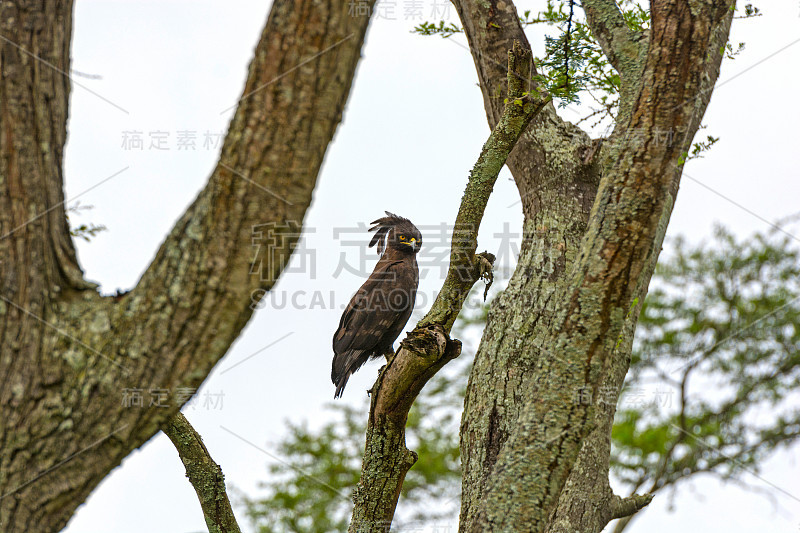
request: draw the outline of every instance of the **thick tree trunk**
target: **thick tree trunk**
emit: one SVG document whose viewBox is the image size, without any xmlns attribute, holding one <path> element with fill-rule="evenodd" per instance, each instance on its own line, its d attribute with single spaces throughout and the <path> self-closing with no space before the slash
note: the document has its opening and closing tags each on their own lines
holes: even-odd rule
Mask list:
<svg viewBox="0 0 800 533">
<path fill-rule="evenodd" d="M 647 293 L 649 281 L 654 272 L 676 196 L 681 166 L 674 168 L 674 178 L 670 188 L 670 195 L 662 210 L 656 236 L 634 294 L 636 303 L 631 309 L 625 321 L 623 333 L 614 354 L 602 376 L 599 391 L 592 400 L 595 411 L 595 427 L 585 440 L 575 466 L 559 499 L 558 507 L 547 529 L 552 533 L 569 533 L 579 531 L 600 532 L 612 519 L 621 518 L 620 523 L 628 523 L 636 512 L 652 500 L 652 495 L 621 498 L 613 494 L 608 481 L 612 429 L 617 400 L 629 367 L 634 333 L 639 314 Z M 733 16 L 732 10 L 715 24 L 708 50 L 707 60 L 702 66 L 703 76 L 695 98 L 697 115 L 693 117 L 687 128 L 688 133 L 675 140 L 682 152 L 687 153 L 691 149 L 692 138 L 698 129 L 701 117 L 709 101 L 718 76 L 722 57 L 722 47 L 726 44 Z"/>
<path fill-rule="evenodd" d="M 731 16 L 720 3 L 712 14 L 705 5 L 684 27 L 666 24 L 661 12 L 655 14 L 654 26 L 660 33 L 661 63 L 651 57 L 648 72 L 644 69 L 649 37 L 628 32 L 613 1 L 589 0 L 582 2 L 595 34 L 622 77 L 622 104 L 615 133 L 600 148 L 552 113 L 534 122 L 509 159 L 509 166 L 519 187 L 526 219 L 519 265 L 506 290 L 493 303 L 467 391 L 461 436 L 463 475 L 461 530 L 513 528 L 522 524 L 540 529 L 551 519 L 550 531 L 600 531 L 609 520 L 635 512 L 650 500 L 644 496 L 624 500 L 613 495 L 608 484 L 608 456 L 613 407 L 630 359 L 630 338 L 639 309 L 619 308 L 612 314 L 621 315 L 599 327 L 599 339 L 624 326 L 626 330 L 621 342 L 614 338 L 615 355 L 596 367 L 581 386 L 551 381 L 542 359 L 555 357 L 552 350 L 561 331 L 565 302 L 575 280 L 567 275 L 578 263 L 598 182 L 623 172 L 616 159 L 636 152 L 636 146 L 622 144 L 626 132 L 635 127 L 642 157 L 667 157 L 660 167 L 644 165 L 644 174 L 667 185 L 668 195 L 654 212 L 634 212 L 642 219 L 649 215 L 647 244 L 641 244 L 638 273 L 624 269 L 619 271 L 632 291 L 627 298 L 643 300 L 677 188 L 680 153 L 689 147 L 718 74 L 721 45 L 726 42 Z M 517 425 L 534 382 L 541 387 L 535 398 L 554 412 L 577 405 L 590 398 L 583 416 L 593 416 L 595 430 L 586 438 L 573 470 L 571 464 L 584 434 L 574 432 L 574 442 L 565 441 L 563 430 L 534 431 L 546 427 L 542 422 L 529 427 L 532 438 L 517 450 L 519 459 L 532 462 L 535 454 L 565 468 L 543 476 L 555 485 L 543 488 L 544 479 L 525 487 L 515 482 L 531 475 L 515 469 L 491 503 L 486 504 L 488 484 L 495 475 L 497 459 Z M 493 50 L 522 34 L 513 6 L 507 3 L 477 3 L 456 1 L 478 71 L 490 125 L 496 121 L 498 76 Z M 660 110 L 652 99 L 654 87 L 671 76 L 682 80 L 659 93 L 665 102 Z M 654 11 L 674 9 L 688 19 L 686 2 L 658 3 Z M 664 122 L 629 124 L 636 110 L 641 118 L 661 112 Z M 477 513 L 483 504 L 497 521 L 476 524 Z M 552 506 L 558 501 L 554 514 L 543 521 L 540 506 Z M 670 147 L 657 139 L 668 131 L 678 138 Z M 567 404 L 544 402 L 559 387 L 563 388 L 558 400 Z M 588 316 L 585 322 L 572 323 L 588 330 L 596 317 Z M 597 395 L 597 389 L 614 392 L 611 397 Z M 584 260 L 601 252 L 584 252 Z M 569 480 L 563 493 L 560 488 L 569 473 Z M 613 268 L 602 275 L 610 281 Z M 628 209 L 637 209 L 633 198 Z M 534 500 L 548 491 L 545 499 Z"/>
<path fill-rule="evenodd" d="M 548 327 L 554 305 L 553 295 L 564 288 L 566 270 L 577 256 L 599 180 L 599 171 L 591 156 L 594 146 L 586 134 L 557 116 L 554 105 L 549 105 L 534 120 L 509 157 L 508 164 L 520 192 L 522 209 L 525 216 L 522 244 L 517 268 L 507 287 L 491 304 L 487 323 L 470 377 L 461 429 L 462 487 L 461 531 L 469 530 L 481 503 L 485 484 L 492 470 L 498 454 L 513 428 L 521 407 L 518 396 L 530 380 L 530 370 L 539 352 L 537 340 Z M 468 38 L 483 94 L 489 125 L 494 126 L 501 109 L 505 78 L 498 64 L 498 51 L 508 47 L 515 38 L 527 43 L 512 3 L 483 3 L 464 0 L 455 3 Z"/>
<path fill-rule="evenodd" d="M 338 125 L 352 82 L 369 19 L 348 14 L 348 1 L 321 4 L 303 0 L 276 0 L 250 66 L 242 98 L 229 128 L 219 163 L 201 194 L 177 223 L 135 289 L 122 297 L 101 297 L 83 278 L 71 242 L 63 208 L 62 153 L 66 136 L 72 3 L 45 0 L 34 2 L 2 2 L 0 14 L 0 236 L 0 531 L 58 531 L 95 487 L 125 456 L 151 438 L 188 398 L 174 397 L 181 388 L 196 388 L 231 345 L 252 314 L 251 295 L 270 288 L 290 256 L 310 200 L 324 153 Z M 150 405 L 146 395 L 143 407 L 126 405 L 125 396 L 136 392 L 169 391 L 168 408 Z M 251 275 L 253 226 L 270 227 L 269 244 L 260 248 L 259 272 Z"/>
</svg>

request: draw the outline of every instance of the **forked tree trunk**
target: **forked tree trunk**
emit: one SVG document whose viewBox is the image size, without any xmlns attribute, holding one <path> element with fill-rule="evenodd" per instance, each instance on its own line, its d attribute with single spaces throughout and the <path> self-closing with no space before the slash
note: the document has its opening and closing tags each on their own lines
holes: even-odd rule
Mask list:
<svg viewBox="0 0 800 533">
<path fill-rule="evenodd" d="M 370 17 L 356 16 L 349 1 L 276 0 L 257 45 L 241 101 L 231 122 L 219 162 L 202 192 L 178 221 L 136 287 L 123 297 L 100 296 L 83 278 L 65 220 L 62 166 L 68 112 L 72 2 L 43 0 L 0 3 L 0 319 L 0 532 L 58 532 L 100 481 L 132 451 L 146 442 L 181 405 L 175 391 L 197 388 L 238 335 L 252 314 L 251 295 L 270 289 L 292 252 L 328 145 L 343 114 Z M 125 406 L 124 394 L 134 391 L 168 390 L 169 408 Z M 254 225 L 270 232 L 255 261 L 260 270 L 252 275 L 253 256 L 252 237 Z"/>
<path fill-rule="evenodd" d="M 600 145 L 557 116 L 553 107 L 543 112 L 519 142 L 508 163 L 520 191 L 525 222 L 520 260 L 507 289 L 493 303 L 471 375 L 462 422 L 461 449 L 463 472 L 461 531 L 533 530 L 538 531 L 599 531 L 612 519 L 635 512 L 650 500 L 646 497 L 623 500 L 613 494 L 608 483 L 610 432 L 616 398 L 629 364 L 630 342 L 638 311 L 655 264 L 677 190 L 683 151 L 688 151 L 716 80 L 731 21 L 730 2 L 653 1 L 653 31 L 638 35 L 627 28 L 613 0 L 583 0 L 589 24 L 622 80 L 620 113 L 613 136 Z M 497 61 L 513 39 L 525 39 L 512 3 L 456 1 L 480 79 L 489 124 L 494 125 L 502 105 L 503 73 Z M 596 208 L 594 229 L 588 233 L 592 206 Z M 607 191 L 604 197 L 596 198 L 601 180 Z M 639 174 L 638 183 L 622 180 L 633 173 Z M 609 297 L 617 303 L 593 307 Z M 501 454 L 507 454 L 501 469 L 496 468 Z M 629 199 L 615 207 L 619 194 Z M 624 242 L 637 238 L 635 248 Z M 663 142 L 668 132 L 674 142 Z M 583 301 L 583 309 L 570 304 Z M 645 209 L 641 196 L 651 203 Z"/>
</svg>

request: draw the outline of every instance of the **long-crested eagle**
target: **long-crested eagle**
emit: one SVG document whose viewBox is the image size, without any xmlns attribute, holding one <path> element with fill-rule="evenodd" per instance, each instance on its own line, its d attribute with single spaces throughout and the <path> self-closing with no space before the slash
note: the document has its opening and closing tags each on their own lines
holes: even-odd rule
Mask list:
<svg viewBox="0 0 800 533">
<path fill-rule="evenodd" d="M 336 386 L 335 399 L 341 396 L 351 374 L 358 370 L 368 359 L 393 354 L 393 344 L 405 326 L 413 310 L 419 277 L 416 255 L 422 244 L 421 234 L 414 224 L 408 219 L 386 212 L 387 216 L 374 221 L 369 231 L 376 231 L 368 246 L 376 246 L 381 257 L 371 275 L 352 298 L 344 311 L 332 342 L 334 354 L 332 365 L 331 379 Z"/>
</svg>

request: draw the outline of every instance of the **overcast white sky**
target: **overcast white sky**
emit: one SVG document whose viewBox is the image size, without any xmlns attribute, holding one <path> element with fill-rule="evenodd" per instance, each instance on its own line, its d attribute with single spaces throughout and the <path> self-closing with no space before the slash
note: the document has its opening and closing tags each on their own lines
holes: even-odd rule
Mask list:
<svg viewBox="0 0 800 533">
<path fill-rule="evenodd" d="M 473 63 L 461 35 L 448 40 L 415 36 L 408 32 L 418 21 L 404 20 L 406 3 L 398 0 L 371 27 L 344 120 L 327 155 L 306 223 L 306 265 L 296 257 L 276 288 L 276 302 L 295 294 L 297 304 L 260 310 L 202 388 L 196 406 L 184 410 L 224 470 L 229 483 L 252 495 L 271 458 L 257 447 L 272 453 L 285 419 L 318 423 L 327 417 L 323 406 L 332 399 L 330 340 L 343 306 L 363 279 L 341 265 L 357 266 L 363 257 L 369 271 L 377 258 L 352 244 L 366 244 L 367 234 L 351 233 L 334 238 L 334 228 L 354 229 L 390 210 L 428 228 L 454 220 L 466 176 L 489 133 Z M 79 198 L 95 208 L 75 220 L 104 224 L 109 228 L 90 243 L 77 245 L 88 278 L 100 282 L 104 293 L 133 287 L 175 220 L 204 185 L 218 154 L 215 135 L 224 133 L 242 87 L 250 58 L 270 7 L 256 1 L 77 1 L 73 44 L 73 69 L 102 78 L 75 77 L 84 88 L 73 86 L 66 163 L 66 196 L 73 198 L 112 175 L 119 174 Z M 798 211 L 798 139 L 800 79 L 800 4 L 795 0 L 775 0 L 758 6 L 766 12 L 762 18 L 735 22 L 733 41 L 746 41 L 746 50 L 735 62 L 726 61 L 704 123 L 721 140 L 705 159 L 689 162 L 668 233 L 698 240 L 709 235 L 716 221 L 743 235 L 768 227 L 761 219 L 774 220 Z M 199 505 L 171 443 L 161 434 L 132 455 L 95 491 L 66 529 L 69 533 L 188 532 L 205 530 Z M 747 481 L 773 494 L 780 507 L 759 495 L 705 478 L 686 486 L 674 500 L 661 494 L 633 526 L 633 531 L 797 531 L 800 521 L 800 468 L 794 459 L 797 447 L 770 460 L 758 478 L 747 476 Z M 501 267 L 514 266 L 509 245 L 496 236 L 506 226 L 517 231 L 522 219 L 516 188 L 504 170 L 490 202 L 479 242 L 480 249 L 502 250 Z M 343 401 L 359 404 L 361 393 L 373 383 L 378 364 L 369 365 L 351 378 Z M 442 279 L 438 267 L 423 267 L 419 306 L 425 311 Z M 180 132 L 196 132 L 195 150 L 178 150 Z M 124 136 L 141 131 L 145 147 L 136 151 L 124 145 Z M 165 150 L 150 148 L 151 132 L 166 132 Z M 439 13 L 457 23 L 456 11 L 437 0 Z M 543 45 L 540 29 L 530 28 L 529 37 L 536 48 Z M 310 308 L 313 291 L 323 293 L 325 305 Z M 542 2 L 522 2 L 517 8 L 537 10 Z M 424 0 L 423 17 L 430 18 L 433 0 Z M 571 110 L 561 110 L 569 120 L 577 117 Z M 239 512 L 244 530 L 252 530 Z"/>
</svg>

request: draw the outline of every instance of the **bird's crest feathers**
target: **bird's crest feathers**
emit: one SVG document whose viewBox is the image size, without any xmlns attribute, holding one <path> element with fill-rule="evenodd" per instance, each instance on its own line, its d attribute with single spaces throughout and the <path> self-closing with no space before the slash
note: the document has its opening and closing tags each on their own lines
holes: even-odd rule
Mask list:
<svg viewBox="0 0 800 533">
<path fill-rule="evenodd" d="M 369 244 L 369 248 L 377 245 L 377 251 L 381 256 L 386 248 L 387 238 L 389 231 L 394 228 L 401 225 L 409 225 L 417 229 L 410 220 L 395 214 L 385 211 L 387 217 L 382 217 L 370 223 L 374 226 L 367 231 L 376 231 Z"/>
</svg>

